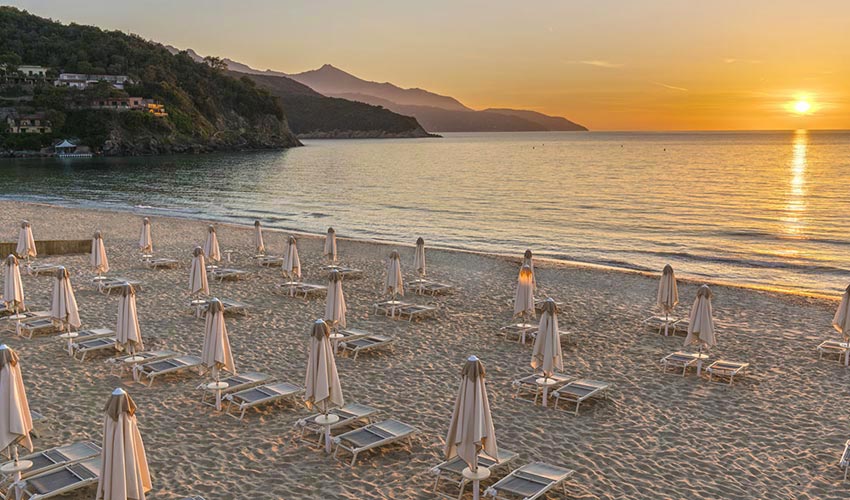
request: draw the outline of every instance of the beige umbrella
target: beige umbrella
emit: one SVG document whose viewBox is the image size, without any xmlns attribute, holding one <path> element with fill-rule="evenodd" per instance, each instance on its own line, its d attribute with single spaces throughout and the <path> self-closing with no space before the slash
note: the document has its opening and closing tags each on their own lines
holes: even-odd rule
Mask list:
<svg viewBox="0 0 850 500">
<path fill-rule="evenodd" d="M 514 317 L 520 316 L 523 320 L 534 316 L 533 277 L 533 272 L 530 266 L 526 264 L 522 266 L 518 278 L 514 307 Z"/>
<path fill-rule="evenodd" d="M 331 227 L 328 227 L 327 233 L 324 245 L 323 254 L 328 260 L 332 264 L 336 262 L 337 258 L 337 247 L 335 230 Z"/>
<path fill-rule="evenodd" d="M 673 268 L 668 263 L 663 269 L 662 275 L 659 284 L 657 296 L 657 304 L 665 316 L 665 336 L 668 336 L 669 316 L 673 311 L 679 300 L 677 283 Z"/>
<path fill-rule="evenodd" d="M 203 250 L 197 245 L 193 251 L 193 257 L 190 270 L 190 275 L 189 279 L 190 283 L 190 295 L 194 296 L 199 295 L 209 295 L 209 289 L 205 263 L 205 256 Z"/>
<path fill-rule="evenodd" d="M 265 255 L 265 247 L 262 228 L 259 220 L 254 221 L 254 248 L 257 255 Z"/>
<path fill-rule="evenodd" d="M 29 259 L 37 256 L 37 251 L 33 235 L 31 225 L 28 221 L 22 221 L 16 249 L 16 255 L 20 258 L 25 258 L 28 262 Z"/>
<path fill-rule="evenodd" d="M 123 389 L 116 388 L 112 393 L 104 410 L 103 440 L 101 458 L 102 462 L 96 496 L 96 500 L 145 500 L 145 495 L 152 486 L 145 450 L 135 415 L 137 405 Z"/>
<path fill-rule="evenodd" d="M 134 288 L 131 284 L 126 284 L 121 287 L 118 309 L 116 335 L 116 345 L 127 352 L 132 356 L 144 349 L 138 318 L 137 314 L 136 299 L 136 293 Z"/>
<path fill-rule="evenodd" d="M 340 407 L 344 405 L 344 400 L 335 362 L 334 355 L 329 336 L 330 330 L 327 324 L 322 320 L 316 320 L 312 330 L 309 348 L 304 398 L 307 409 L 317 408 L 322 414 L 322 425 L 326 425 L 326 451 L 330 453 L 330 426 L 333 422 L 328 419 L 328 410 L 334 406 Z"/>
<path fill-rule="evenodd" d="M 528 265 L 531 270 L 533 287 L 536 289 L 536 278 L 533 259 L 532 250 L 528 249 L 524 252 L 524 256 L 522 261 L 522 265 Z"/>
<path fill-rule="evenodd" d="M 3 294 L 3 302 L 5 303 L 6 309 L 16 314 L 26 309 L 24 294 L 20 272 L 19 262 L 15 256 L 10 254 L 5 261 L 5 274 Z"/>
<path fill-rule="evenodd" d="M 538 331 L 534 341 L 531 367 L 542 372 L 545 379 L 551 377 L 558 370 L 563 372 L 563 356 L 561 347 L 556 304 L 553 299 L 547 298 L 543 305 L 543 312 L 540 319 Z"/>
<path fill-rule="evenodd" d="M 153 246 L 151 234 L 151 225 L 149 217 L 144 217 L 140 235 L 139 243 L 139 247 L 140 251 L 144 254 L 153 254 Z"/>
<path fill-rule="evenodd" d="M 494 426 L 492 420 L 486 387 L 484 366 L 476 356 L 470 356 L 463 367 L 460 386 L 446 440 L 445 455 L 446 461 L 458 456 L 468 465 L 468 470 L 463 471 L 464 476 L 473 480 L 473 499 L 479 499 L 480 481 L 489 477 L 489 469 L 478 465 L 478 457 L 482 453 L 493 459 L 498 460 L 498 450 Z"/>
<path fill-rule="evenodd" d="M 342 285 L 342 275 L 338 270 L 334 269 L 329 274 L 329 280 L 324 320 L 332 326 L 336 328 L 346 328 L 346 314 L 347 310 Z"/>
<path fill-rule="evenodd" d="M 701 374 L 702 358 L 702 352 L 703 348 L 709 349 L 717 344 L 714 332 L 713 312 L 711 302 L 712 293 L 707 285 L 702 285 L 698 291 L 697 296 L 690 312 L 688 329 L 688 333 L 684 343 L 685 346 L 696 344 L 699 346 L 699 358 L 697 367 L 697 374 Z"/>
<path fill-rule="evenodd" d="M 219 262 L 221 259 L 221 255 L 215 227 L 209 224 L 207 238 L 204 245 L 204 253 L 210 262 Z"/>
<path fill-rule="evenodd" d="M 97 273 L 98 277 L 109 271 L 109 265 L 104 243 L 102 237 L 101 231 L 97 231 L 93 234 L 90 261 L 93 270 Z"/>
<path fill-rule="evenodd" d="M 81 325 L 78 308 L 68 272 L 64 267 L 59 267 L 56 272 L 54 288 L 51 307 L 51 317 L 55 322 L 59 323 L 62 330 L 78 329 Z"/>
<path fill-rule="evenodd" d="M 843 295 L 838 308 L 832 322 L 834 327 L 844 338 L 844 342 L 850 342 L 850 286 L 848 286 Z M 845 357 L 845 364 L 850 363 L 850 351 L 846 351 L 849 353 Z"/>
<path fill-rule="evenodd" d="M 420 278 L 424 277 L 426 273 L 425 250 L 425 243 L 423 238 L 419 237 L 416 242 L 415 252 L 414 257 L 414 268 Z"/>
<path fill-rule="evenodd" d="M 19 357 L 15 351 L 4 344 L 0 346 L 0 452 L 6 451 L 18 462 L 17 445 L 21 445 L 30 451 L 34 450 L 30 434 L 33 428 L 31 415 L 23 382 Z"/>
<path fill-rule="evenodd" d="M 298 281 L 301 277 L 301 265 L 297 245 L 297 239 L 293 236 L 289 236 L 287 248 L 283 266 L 283 272 L 286 277 L 292 281 Z"/>
<path fill-rule="evenodd" d="M 236 370 L 224 318 L 224 307 L 218 299 L 214 298 L 209 301 L 206 317 L 204 340 L 202 354 L 202 364 L 211 370 L 215 380 L 218 381 L 221 369 L 236 375 Z"/>
<path fill-rule="evenodd" d="M 390 253 L 387 266 L 387 274 L 385 284 L 385 289 L 386 293 L 391 294 L 394 301 L 396 295 L 404 296 L 404 289 L 403 280 L 400 262 L 400 254 L 395 250 Z"/>
</svg>

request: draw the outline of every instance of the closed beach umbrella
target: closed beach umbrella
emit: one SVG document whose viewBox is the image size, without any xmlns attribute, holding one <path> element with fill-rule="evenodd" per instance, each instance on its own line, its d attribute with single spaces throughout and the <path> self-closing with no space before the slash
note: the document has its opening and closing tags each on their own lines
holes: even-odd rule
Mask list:
<svg viewBox="0 0 850 500">
<path fill-rule="evenodd" d="M 667 320 L 679 301 L 677 282 L 673 268 L 668 263 L 663 269 L 662 275 L 659 284 L 657 296 L 657 304 L 665 316 L 665 337 L 668 333 L 668 322 Z"/>
<path fill-rule="evenodd" d="M 121 287 L 120 294 L 120 299 L 118 309 L 116 335 L 116 344 L 133 356 L 144 349 L 138 318 L 136 304 L 136 293 L 134 288 L 131 284 L 126 284 Z"/>
<path fill-rule="evenodd" d="M 16 249 L 16 254 L 18 257 L 27 259 L 37 257 L 37 252 L 36 247 L 32 232 L 31 224 L 27 221 L 22 221 Z"/>
<path fill-rule="evenodd" d="M 560 340 L 556 302 L 549 297 L 544 303 L 538 331 L 533 346 L 533 351 L 531 363 L 531 367 L 544 373 L 544 378 L 549 378 L 557 371 L 563 371 L 563 357 Z"/>
<path fill-rule="evenodd" d="M 334 406 L 340 407 L 344 405 L 344 400 L 335 362 L 333 350 L 329 336 L 330 330 L 327 324 L 322 320 L 316 320 L 312 329 L 309 347 L 304 399 L 308 409 L 317 408 L 323 415 L 327 415 L 329 409 Z M 326 432 L 326 451 L 330 452 L 330 426 L 328 425 Z"/>
<path fill-rule="evenodd" d="M 446 441 L 445 454 L 446 461 L 458 456 L 468 465 L 471 472 L 478 472 L 478 457 L 482 452 L 491 458 L 498 459 L 498 450 L 494 426 L 492 420 L 486 387 L 484 366 L 476 356 L 471 356 L 464 365 L 461 375 L 461 381 Z M 479 497 L 479 480 L 474 480 L 473 491 L 475 500 Z"/>
<path fill-rule="evenodd" d="M 63 267 L 59 267 L 56 272 L 51 308 L 51 318 L 60 324 L 62 330 L 78 329 L 81 325 L 78 307 L 72 287 L 68 271 Z"/>
<path fill-rule="evenodd" d="M 13 255 L 9 254 L 4 263 L 5 270 L 3 294 L 3 302 L 5 303 L 6 309 L 15 313 L 25 310 L 25 301 L 18 259 Z"/>
<path fill-rule="evenodd" d="M 102 237 L 101 231 L 97 231 L 93 234 L 90 261 L 93 270 L 99 275 L 108 272 L 109 268 L 109 265 L 104 243 Z"/>
<path fill-rule="evenodd" d="M 297 239 L 293 236 L 289 236 L 287 248 L 283 266 L 283 272 L 291 281 L 300 280 L 301 276 L 301 265 L 297 247 Z"/>
<path fill-rule="evenodd" d="M 400 256 L 398 252 L 394 250 L 390 254 L 387 265 L 387 272 L 385 284 L 385 291 L 393 296 L 397 295 L 404 296 L 404 291 L 403 280 L 400 261 Z"/>
<path fill-rule="evenodd" d="M 533 277 L 533 272 L 530 266 L 526 264 L 522 266 L 518 276 L 518 281 L 516 291 L 514 309 L 514 317 L 518 316 L 523 318 L 528 317 L 534 317 Z"/>
<path fill-rule="evenodd" d="M 144 217 L 140 235 L 139 244 L 139 248 L 142 253 L 149 254 L 153 253 L 153 246 L 151 234 L 151 225 L 149 217 Z"/>
<path fill-rule="evenodd" d="M 124 390 L 117 388 L 112 393 L 104 410 L 103 440 L 101 457 L 102 462 L 96 496 L 96 500 L 145 500 L 145 495 L 152 486 L 144 445 L 138 427 L 136 416 L 136 404 Z"/>
<path fill-rule="evenodd" d="M 530 268 L 532 276 L 532 283 L 534 288 L 536 288 L 536 278 L 533 259 L 532 250 L 528 249 L 524 252 L 524 256 L 522 262 L 523 266 L 527 265 Z"/>
<path fill-rule="evenodd" d="M 0 453 L 11 448 L 13 457 L 17 459 L 17 445 L 19 444 L 29 450 L 34 450 L 30 434 L 33 428 L 31 415 L 23 382 L 19 357 L 15 351 L 4 344 L 0 346 Z"/>
<path fill-rule="evenodd" d="M 342 285 L 342 274 L 334 268 L 329 275 L 328 294 L 327 292 L 324 320 L 332 326 L 346 328 L 346 314 L 347 310 Z"/>
<path fill-rule="evenodd" d="M 254 246 L 255 250 L 258 255 L 265 255 L 265 248 L 262 229 L 260 221 L 256 220 L 254 223 Z"/>
<path fill-rule="evenodd" d="M 698 291 L 697 296 L 690 312 L 688 331 L 684 346 L 698 344 L 701 352 L 703 347 L 708 348 L 715 346 L 717 342 L 714 332 L 714 327 L 712 307 L 711 302 L 712 293 L 707 285 L 702 285 Z"/>
<path fill-rule="evenodd" d="M 209 295 L 208 279 L 207 278 L 204 253 L 201 247 L 196 246 L 193 252 L 193 257 L 190 270 L 190 275 L 189 279 L 190 283 L 190 295 Z"/>
<path fill-rule="evenodd" d="M 332 263 L 336 262 L 337 258 L 337 247 L 335 231 L 332 227 L 328 227 L 327 233 L 324 244 L 323 255 Z"/>
<path fill-rule="evenodd" d="M 217 381 L 220 369 L 236 375 L 236 370 L 224 318 L 224 308 L 221 302 L 215 298 L 210 300 L 206 316 L 204 341 L 202 353 L 202 364 L 212 370 L 213 376 Z"/>
<path fill-rule="evenodd" d="M 208 228 L 208 233 L 203 250 L 206 256 L 210 262 L 219 262 L 221 259 L 221 255 L 215 227 L 211 225 Z"/>
<path fill-rule="evenodd" d="M 838 308 L 832 322 L 835 329 L 844 336 L 844 341 L 846 342 L 850 341 L 850 286 L 848 286 L 843 295 Z M 845 364 L 850 363 L 850 355 L 845 355 Z"/>
<path fill-rule="evenodd" d="M 416 244 L 414 258 L 414 268 L 417 273 L 420 277 L 424 277 L 426 273 L 425 250 L 425 244 L 424 239 L 420 237 L 417 239 Z"/>
</svg>

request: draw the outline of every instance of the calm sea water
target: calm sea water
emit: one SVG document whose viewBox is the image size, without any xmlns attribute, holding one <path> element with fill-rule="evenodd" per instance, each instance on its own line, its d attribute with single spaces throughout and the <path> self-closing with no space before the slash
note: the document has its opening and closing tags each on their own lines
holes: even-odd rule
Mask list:
<svg viewBox="0 0 850 500">
<path fill-rule="evenodd" d="M 340 235 L 409 242 L 421 235 L 432 245 L 514 254 L 530 248 L 541 256 L 643 270 L 659 270 L 668 261 L 684 276 L 809 292 L 836 294 L 850 282 L 850 132 L 796 132 L 726 133 L 577 133 L 447 134 L 443 139 L 307 141 L 307 147 L 281 152 L 150 158 L 0 161 L 0 197 L 79 206 L 95 206 L 248 223 L 258 218 L 271 227 L 323 233 L 331 225 Z"/>
</svg>

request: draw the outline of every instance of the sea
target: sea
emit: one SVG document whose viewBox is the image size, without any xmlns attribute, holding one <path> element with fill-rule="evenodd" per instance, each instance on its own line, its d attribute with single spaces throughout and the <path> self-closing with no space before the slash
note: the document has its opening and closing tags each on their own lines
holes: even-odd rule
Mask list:
<svg viewBox="0 0 850 500">
<path fill-rule="evenodd" d="M 0 198 L 78 207 L 92 207 L 247 224 L 259 219 L 266 227 L 322 234 L 331 226 L 342 236 L 411 244 L 421 235 L 429 246 L 518 255 L 530 248 L 537 257 L 657 273 L 669 262 L 681 277 L 799 293 L 838 296 L 850 282 L 850 131 L 796 131 L 756 132 L 632 132 L 450 133 L 440 138 L 361 140 L 311 140 L 291 150 L 200 155 L 122 158 L 0 160 Z"/>
</svg>

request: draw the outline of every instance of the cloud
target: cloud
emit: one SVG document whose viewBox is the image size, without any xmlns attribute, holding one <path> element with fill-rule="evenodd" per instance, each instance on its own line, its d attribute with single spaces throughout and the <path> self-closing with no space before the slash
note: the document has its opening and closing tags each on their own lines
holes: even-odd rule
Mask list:
<svg viewBox="0 0 850 500">
<path fill-rule="evenodd" d="M 761 64 L 762 60 L 750 59 L 727 58 L 726 58 L 722 61 L 727 64 L 734 64 L 738 63 L 745 64 Z"/>
<path fill-rule="evenodd" d="M 690 90 L 689 89 L 681 87 L 670 85 L 664 83 L 658 82 L 649 82 L 651 83 L 658 86 L 668 89 L 673 90 L 684 92 L 688 92 Z"/>
<path fill-rule="evenodd" d="M 571 61 L 565 61 L 566 64 L 578 64 L 587 65 L 604 68 L 613 69 L 623 67 L 624 65 L 620 63 L 615 63 L 603 60 L 575 60 Z"/>
</svg>

